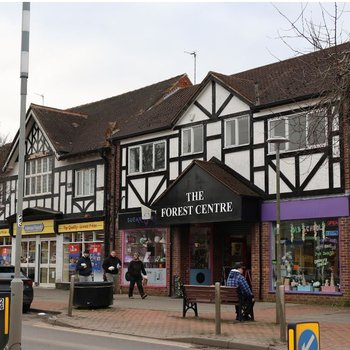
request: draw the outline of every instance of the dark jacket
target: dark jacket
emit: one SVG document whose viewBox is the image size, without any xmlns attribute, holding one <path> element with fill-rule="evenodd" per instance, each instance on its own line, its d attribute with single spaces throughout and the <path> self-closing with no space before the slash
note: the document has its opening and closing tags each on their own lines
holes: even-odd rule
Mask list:
<svg viewBox="0 0 350 350">
<path fill-rule="evenodd" d="M 87 257 L 81 256 L 78 261 L 76 267 L 77 272 L 78 270 L 79 275 L 84 276 L 90 276 L 92 273 L 92 264 L 90 258 L 91 257 Z M 80 264 L 84 263 L 87 265 L 85 269 L 82 265 Z"/>
<path fill-rule="evenodd" d="M 119 269 L 117 268 L 121 266 L 121 262 L 119 258 L 117 257 L 110 256 L 104 259 L 102 266 L 103 268 L 106 273 L 114 274 L 118 274 L 119 270 Z M 108 268 L 111 267 L 112 265 L 114 268 L 115 269 L 110 271 Z"/>
<path fill-rule="evenodd" d="M 146 276 L 147 274 L 145 270 L 143 262 L 140 260 L 133 260 L 129 263 L 128 267 L 128 271 L 130 275 L 131 278 L 136 279 L 141 279 L 142 277 L 141 273 Z"/>
</svg>

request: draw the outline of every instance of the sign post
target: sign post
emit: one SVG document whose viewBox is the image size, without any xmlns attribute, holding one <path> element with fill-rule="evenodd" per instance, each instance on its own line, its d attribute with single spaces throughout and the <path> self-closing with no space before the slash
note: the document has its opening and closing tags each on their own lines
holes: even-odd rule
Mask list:
<svg viewBox="0 0 350 350">
<path fill-rule="evenodd" d="M 288 324 L 288 350 L 320 350 L 320 339 L 319 322 L 300 322 L 298 323 L 292 323 Z"/>
</svg>

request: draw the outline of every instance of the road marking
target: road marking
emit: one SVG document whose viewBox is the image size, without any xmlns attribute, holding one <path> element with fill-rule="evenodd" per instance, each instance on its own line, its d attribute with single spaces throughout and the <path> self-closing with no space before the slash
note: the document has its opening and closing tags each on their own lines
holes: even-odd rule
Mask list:
<svg viewBox="0 0 350 350">
<path fill-rule="evenodd" d="M 306 346 L 305 343 L 302 345 L 302 350 L 309 350 L 315 338 L 315 336 L 313 333 L 307 344 Z"/>
</svg>

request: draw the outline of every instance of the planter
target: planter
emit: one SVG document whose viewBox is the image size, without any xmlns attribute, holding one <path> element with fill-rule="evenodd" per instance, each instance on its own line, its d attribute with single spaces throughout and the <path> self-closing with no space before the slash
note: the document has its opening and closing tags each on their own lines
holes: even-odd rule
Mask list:
<svg viewBox="0 0 350 350">
<path fill-rule="evenodd" d="M 321 291 L 324 292 L 332 293 L 337 292 L 339 291 L 338 286 L 321 286 Z"/>
<path fill-rule="evenodd" d="M 299 285 L 297 288 L 298 291 L 309 292 L 313 292 L 313 287 L 312 285 L 308 285 L 302 286 L 304 285 Z"/>
<path fill-rule="evenodd" d="M 77 282 L 74 286 L 73 305 L 77 307 L 88 308 L 98 308 L 107 307 L 113 304 L 113 282 Z"/>
</svg>

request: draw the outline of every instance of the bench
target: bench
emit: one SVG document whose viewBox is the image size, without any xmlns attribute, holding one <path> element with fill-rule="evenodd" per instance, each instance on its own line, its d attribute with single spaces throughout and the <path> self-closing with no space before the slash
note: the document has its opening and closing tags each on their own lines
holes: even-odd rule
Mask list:
<svg viewBox="0 0 350 350">
<path fill-rule="evenodd" d="M 188 310 L 191 309 L 194 311 L 196 317 L 198 317 L 198 310 L 197 303 L 215 303 L 215 286 L 186 285 L 182 285 L 183 303 L 183 317 L 185 317 Z M 238 306 L 238 313 L 239 321 L 242 321 L 245 308 L 242 297 L 239 292 L 239 288 L 233 287 L 220 286 L 220 304 L 227 304 L 234 305 Z M 250 316 L 254 319 L 253 315 Z"/>
</svg>

